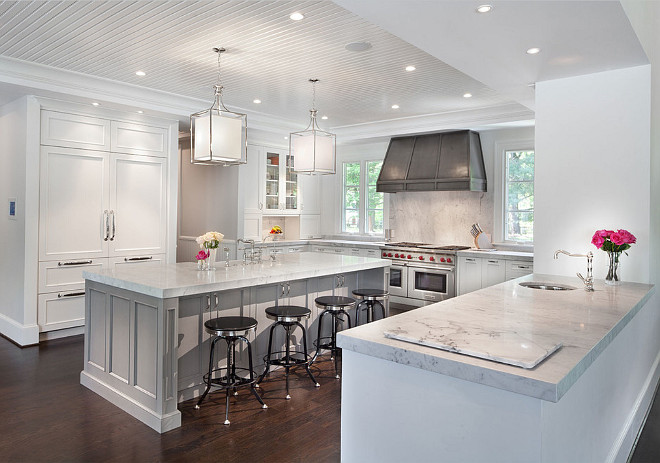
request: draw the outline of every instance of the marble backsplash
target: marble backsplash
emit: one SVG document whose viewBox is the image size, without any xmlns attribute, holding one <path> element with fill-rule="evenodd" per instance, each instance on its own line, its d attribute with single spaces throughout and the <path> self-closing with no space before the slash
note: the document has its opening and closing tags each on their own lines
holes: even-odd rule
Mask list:
<svg viewBox="0 0 660 463">
<path fill-rule="evenodd" d="M 473 223 L 479 223 L 486 234 L 491 235 L 493 230 L 493 221 L 494 199 L 492 192 L 448 191 L 434 191 L 432 192 L 403 192 L 389 195 L 389 224 L 394 233 L 392 241 L 414 241 L 437 244 L 448 244 L 474 246 L 474 242 L 470 230 Z"/>
</svg>

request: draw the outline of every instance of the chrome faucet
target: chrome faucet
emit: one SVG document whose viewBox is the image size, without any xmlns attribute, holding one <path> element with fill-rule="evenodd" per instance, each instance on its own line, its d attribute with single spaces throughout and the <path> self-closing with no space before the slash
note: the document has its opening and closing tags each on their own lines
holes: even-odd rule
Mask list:
<svg viewBox="0 0 660 463">
<path fill-rule="evenodd" d="M 263 239 L 264 246 L 266 246 L 263 250 L 267 251 L 266 241 L 269 238 L 271 238 L 274 244 L 275 240 L 275 235 L 273 234 L 267 234 Z M 272 252 L 270 254 L 270 258 L 272 262 L 276 261 L 276 253 Z M 273 249 L 274 251 L 274 247 L 273 245 Z"/>
<path fill-rule="evenodd" d="M 576 273 L 585 285 L 585 291 L 594 291 L 593 284 L 593 277 L 592 268 L 593 254 L 590 250 L 587 254 L 573 254 L 568 252 L 564 250 L 557 250 L 554 254 L 554 259 L 558 259 L 559 253 L 564 254 L 571 257 L 587 257 L 587 274 L 586 278 L 581 275 L 581 273 Z"/>
<path fill-rule="evenodd" d="M 250 262 L 253 263 L 254 261 L 254 245 L 255 243 L 253 239 L 238 239 L 237 242 L 241 242 L 246 244 L 250 244 L 251 248 L 250 253 Z M 247 265 L 247 252 L 245 248 L 244 247 L 243 258 L 243 265 Z"/>
</svg>

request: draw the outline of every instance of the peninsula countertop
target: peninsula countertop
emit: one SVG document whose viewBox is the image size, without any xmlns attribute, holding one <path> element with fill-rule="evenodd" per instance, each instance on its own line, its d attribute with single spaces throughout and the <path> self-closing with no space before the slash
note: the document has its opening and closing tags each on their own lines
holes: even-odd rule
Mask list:
<svg viewBox="0 0 660 463">
<path fill-rule="evenodd" d="M 167 298 L 260 285 L 380 268 L 390 266 L 390 261 L 376 258 L 308 252 L 278 255 L 276 260 L 244 265 L 239 261 L 231 261 L 231 267 L 225 267 L 225 261 L 217 261 L 215 271 L 198 271 L 195 263 L 157 264 L 104 270 L 97 272 L 83 272 L 83 277 L 88 280 L 159 298 Z"/>
<path fill-rule="evenodd" d="M 533 274 L 404 313 L 339 333 L 337 340 L 341 348 L 378 358 L 557 403 L 571 387 L 637 313 L 655 291 L 654 285 L 635 283 L 624 283 L 619 286 L 608 286 L 601 280 L 595 280 L 595 292 L 585 292 L 581 281 L 573 277 Z M 483 336 L 484 332 L 497 336 L 510 333 L 531 338 L 538 336 L 552 338 L 564 345 L 532 370 L 384 337 L 384 332 L 414 328 L 423 320 L 435 320 L 439 323 L 449 323 L 469 333 L 473 330 Z M 521 287 L 520 281 L 543 281 L 571 285 L 578 289 L 566 291 L 550 291 Z"/>
</svg>

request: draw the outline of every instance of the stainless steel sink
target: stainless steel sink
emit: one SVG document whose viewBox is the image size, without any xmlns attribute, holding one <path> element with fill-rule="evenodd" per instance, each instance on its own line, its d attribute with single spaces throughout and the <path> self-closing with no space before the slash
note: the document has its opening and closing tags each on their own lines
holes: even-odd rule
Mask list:
<svg viewBox="0 0 660 463">
<path fill-rule="evenodd" d="M 535 282 L 522 282 L 518 284 L 524 287 L 536 289 L 558 291 L 573 290 L 577 289 L 572 286 L 555 283 L 547 282 Z"/>
</svg>

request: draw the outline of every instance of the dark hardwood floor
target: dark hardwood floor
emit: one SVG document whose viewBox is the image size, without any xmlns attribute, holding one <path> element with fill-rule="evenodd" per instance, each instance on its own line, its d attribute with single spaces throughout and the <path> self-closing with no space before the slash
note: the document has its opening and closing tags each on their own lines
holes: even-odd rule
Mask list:
<svg viewBox="0 0 660 463">
<path fill-rule="evenodd" d="M 261 392 L 269 408 L 264 410 L 248 390 L 243 389 L 231 404 L 231 425 L 224 426 L 224 393 L 210 394 L 199 411 L 194 409 L 195 400 L 179 404 L 182 415 L 182 427 L 161 435 L 79 384 L 79 375 L 83 365 L 83 336 L 70 338 L 50 341 L 33 347 L 20 348 L 0 336 L 0 462 L 7 462 L 97 461 L 148 462 L 155 461 L 234 462 L 336 462 L 340 460 L 340 381 L 335 379 L 329 357 L 325 356 L 312 368 L 322 387 L 316 389 L 302 368 L 291 371 L 291 400 L 285 400 L 283 372 L 274 372 L 262 383 Z"/>
<path fill-rule="evenodd" d="M 316 389 L 302 370 L 292 370 L 291 401 L 284 400 L 284 380 L 281 372 L 274 372 L 262 385 L 263 396 L 269 408 L 264 411 L 246 389 L 231 404 L 231 426 L 224 426 L 224 394 L 211 394 L 200 410 L 194 410 L 195 400 L 179 404 L 182 415 L 182 427 L 161 435 L 79 384 L 79 376 L 83 362 L 83 340 L 80 335 L 72 338 L 51 341 L 32 347 L 20 348 L 0 336 L 0 462 L 95 462 L 99 461 L 144 462 L 181 462 L 185 461 L 204 462 L 336 462 L 340 460 L 340 382 L 334 379 L 331 362 L 321 360 L 313 370 L 322 386 Z M 660 400 L 655 400 L 630 462 L 635 463 L 654 463 L 660 461 Z"/>
</svg>

